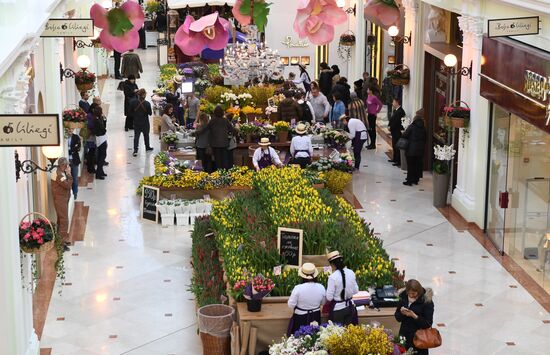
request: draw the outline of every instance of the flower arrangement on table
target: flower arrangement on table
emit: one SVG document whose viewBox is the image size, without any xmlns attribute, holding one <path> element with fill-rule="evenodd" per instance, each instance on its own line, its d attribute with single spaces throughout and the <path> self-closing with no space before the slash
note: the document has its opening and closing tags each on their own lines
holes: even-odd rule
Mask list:
<svg viewBox="0 0 550 355">
<path fill-rule="evenodd" d="M 256 108 L 252 106 L 248 105 L 242 108 L 242 113 L 246 115 L 261 115 L 263 112 L 264 111 L 260 108 Z"/>
<path fill-rule="evenodd" d="M 241 110 L 239 106 L 232 106 L 226 109 L 226 113 L 228 113 L 232 115 L 233 117 L 233 119 L 239 119 L 240 117 Z"/>
<path fill-rule="evenodd" d="M 355 354 L 359 355 L 380 354 L 389 355 L 410 354 L 414 353 L 411 348 L 408 352 L 405 347 L 405 339 L 402 337 L 395 337 L 391 331 L 382 326 L 372 325 L 352 325 L 345 327 L 334 323 L 330 322 L 319 326 L 315 321 L 310 325 L 302 326 L 293 334 L 289 337 L 284 337 L 281 342 L 271 345 L 269 349 L 269 355 L 297 355 L 301 354 L 312 355 L 344 355 Z"/>
<path fill-rule="evenodd" d="M 276 133 L 285 132 L 289 132 L 291 128 L 289 123 L 285 121 L 278 121 L 274 123 L 275 131 Z"/>
<path fill-rule="evenodd" d="M 212 84 L 209 80 L 200 78 L 199 78 L 195 80 L 194 85 L 194 90 L 200 94 L 198 95 L 202 95 L 206 89 L 208 87 L 212 85 Z"/>
<path fill-rule="evenodd" d="M 178 138 L 176 134 L 177 133 L 170 132 L 166 132 L 168 133 L 163 134 L 162 138 L 162 142 L 163 142 L 169 145 L 173 145 L 177 143 L 179 139 Z"/>
<path fill-rule="evenodd" d="M 278 111 L 278 107 L 276 106 L 268 106 L 267 108 L 266 106 L 265 112 L 266 116 L 270 116 L 271 114 L 279 112 Z"/>
<path fill-rule="evenodd" d="M 329 147 L 340 148 L 345 146 L 350 140 L 350 139 L 347 133 L 341 130 L 333 129 L 326 129 L 326 130 L 322 132 L 322 135 Z"/>
<path fill-rule="evenodd" d="M 456 151 L 452 145 L 434 145 L 434 155 L 435 159 L 434 166 L 434 171 L 439 174 L 449 174 L 449 162 L 455 157 Z"/>
<path fill-rule="evenodd" d="M 233 295 L 236 300 L 240 300 L 243 298 L 249 301 L 260 301 L 270 293 L 274 289 L 275 285 L 273 280 L 260 274 L 253 276 L 249 273 L 245 272 L 243 276 L 244 278 L 235 282 L 232 291 Z"/>
</svg>

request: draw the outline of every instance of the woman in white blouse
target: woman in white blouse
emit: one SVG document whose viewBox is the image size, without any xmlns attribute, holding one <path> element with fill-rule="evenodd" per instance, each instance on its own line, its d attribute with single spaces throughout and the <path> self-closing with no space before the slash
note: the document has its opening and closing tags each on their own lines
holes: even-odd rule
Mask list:
<svg viewBox="0 0 550 355">
<path fill-rule="evenodd" d="M 332 268 L 333 272 L 328 280 L 327 287 L 326 300 L 330 302 L 329 320 L 343 325 L 358 324 L 357 311 L 351 297 L 359 291 L 354 272 L 344 266 L 343 258 L 338 251 L 333 251 L 326 256 Z"/>
<path fill-rule="evenodd" d="M 302 123 L 298 123 L 295 130 L 298 136 L 293 137 L 291 141 L 290 150 L 292 157 L 292 162 L 295 164 L 299 164 L 302 169 L 305 169 L 311 162 L 313 154 L 313 149 L 311 139 L 307 134 L 306 125 Z"/>
<path fill-rule="evenodd" d="M 318 271 L 316 267 L 313 263 L 304 263 L 298 271 L 298 275 L 302 278 L 302 283 L 294 287 L 287 303 L 290 308 L 295 310 L 289 324 L 287 335 L 289 336 L 299 329 L 301 326 L 308 325 L 312 322 L 321 323 L 321 307 L 325 302 L 325 289 L 323 285 L 317 282 Z"/>
<path fill-rule="evenodd" d="M 261 138 L 259 145 L 260 147 L 255 150 L 254 154 L 252 159 L 254 168 L 258 171 L 272 165 L 274 165 L 278 167 L 282 167 L 282 163 L 277 152 L 270 146 L 271 144 L 268 138 Z"/>
</svg>

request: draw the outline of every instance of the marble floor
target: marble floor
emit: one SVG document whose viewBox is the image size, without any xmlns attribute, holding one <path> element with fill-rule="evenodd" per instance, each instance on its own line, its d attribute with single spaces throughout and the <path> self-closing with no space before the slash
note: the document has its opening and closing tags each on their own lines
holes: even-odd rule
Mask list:
<svg viewBox="0 0 550 355">
<path fill-rule="evenodd" d="M 41 342 L 41 348 L 51 348 L 54 355 L 121 354 L 141 355 L 172 354 L 203 354 L 197 331 L 194 300 L 187 288 L 191 277 L 190 254 L 191 241 L 188 227 L 163 227 L 139 219 L 139 201 L 134 192 L 140 178 L 153 172 L 153 156 L 159 149 L 158 140 L 152 139 L 156 151 L 147 154 L 142 147 L 138 157 L 132 157 L 132 132 L 123 132 L 123 93 L 116 91 L 117 81 L 108 79 L 101 97 L 109 104 L 109 140 L 107 178 L 103 181 L 96 181 L 80 191 L 79 197 L 90 209 L 84 241 L 76 243 L 66 255 L 67 283 L 61 296 L 54 289 Z M 380 139 L 377 151 L 364 151 L 362 171 L 354 176 L 354 190 L 364 209 L 358 211 L 373 227 L 383 240 L 391 257 L 396 259 L 397 267 L 406 270 L 407 278 L 416 278 L 435 291 L 435 323 L 443 335 L 443 347 L 432 350 L 431 354 L 547 354 L 550 347 L 550 316 L 504 268 L 467 232 L 457 231 L 432 205 L 430 173 L 415 187 L 402 186 L 403 172 L 386 162 L 387 145 Z M 156 49 L 140 50 L 145 72 L 138 85 L 152 91 L 159 73 L 156 64 Z"/>
</svg>

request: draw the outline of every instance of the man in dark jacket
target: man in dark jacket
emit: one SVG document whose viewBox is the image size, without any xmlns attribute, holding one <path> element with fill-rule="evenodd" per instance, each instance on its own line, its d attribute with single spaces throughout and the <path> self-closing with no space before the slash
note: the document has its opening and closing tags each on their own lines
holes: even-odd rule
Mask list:
<svg viewBox="0 0 550 355">
<path fill-rule="evenodd" d="M 125 124 L 125 131 L 128 131 L 129 129 L 133 129 L 133 119 L 130 108 L 130 101 L 135 98 L 136 98 L 136 94 L 138 90 L 138 85 L 137 87 L 135 75 L 130 75 L 127 80 L 123 82 L 124 100 L 124 113 L 126 117 Z"/>
<path fill-rule="evenodd" d="M 415 116 L 413 121 L 405 131 L 402 136 L 407 139 L 409 143 L 406 151 L 407 167 L 407 176 L 406 181 L 402 183 L 408 186 L 417 185 L 422 175 L 423 162 L 423 157 L 425 149 L 426 137 L 426 131 L 423 118 L 420 116 Z"/>
<path fill-rule="evenodd" d="M 133 116 L 134 120 L 134 148 L 133 157 L 137 156 L 139 143 L 139 139 L 141 134 L 143 134 L 145 143 L 146 151 L 151 151 L 154 149 L 150 146 L 149 137 L 150 129 L 149 116 L 152 115 L 152 110 L 151 105 L 146 99 L 147 92 L 143 89 L 139 89 L 137 93 L 137 97 L 133 99 L 130 103 L 130 110 Z"/>
<path fill-rule="evenodd" d="M 129 51 L 122 56 L 122 66 L 121 70 L 122 76 L 128 78 L 132 75 L 136 78 L 140 78 L 140 73 L 143 73 L 143 70 L 139 55 L 132 50 Z"/>
<path fill-rule="evenodd" d="M 323 63 L 320 63 L 319 86 L 320 90 L 327 98 L 331 97 L 332 87 L 332 81 L 333 73 L 331 69 L 326 62 L 321 62 Z"/>
<path fill-rule="evenodd" d="M 402 136 L 402 132 L 403 128 L 402 123 L 402 118 L 406 116 L 405 112 L 401 106 L 401 104 L 398 98 L 394 98 L 392 101 L 393 112 L 390 117 L 388 125 L 391 135 L 392 139 L 393 159 L 388 161 L 393 163 L 394 166 L 401 166 L 401 158 L 400 151 L 397 147 L 397 142 Z"/>
<path fill-rule="evenodd" d="M 229 144 L 229 137 L 230 133 L 234 135 L 237 133 L 230 121 L 224 117 L 224 111 L 222 107 L 218 105 L 214 110 L 212 118 L 208 123 L 210 146 L 213 151 L 215 161 L 216 169 L 227 169 L 231 168 L 231 157 L 228 155 L 233 153 L 228 150 Z"/>
<path fill-rule="evenodd" d="M 302 110 L 300 106 L 294 99 L 294 95 L 292 91 L 288 90 L 284 92 L 285 99 L 281 101 L 278 107 L 278 112 L 280 116 L 280 120 L 285 121 L 291 123 L 293 119 L 298 122 L 302 116 Z"/>
</svg>

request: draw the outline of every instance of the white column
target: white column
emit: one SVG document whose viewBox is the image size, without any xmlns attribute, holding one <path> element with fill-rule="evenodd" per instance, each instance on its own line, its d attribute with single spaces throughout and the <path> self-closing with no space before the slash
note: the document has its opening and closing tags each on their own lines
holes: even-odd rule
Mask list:
<svg viewBox="0 0 550 355">
<path fill-rule="evenodd" d="M 351 70 L 350 75 L 349 81 L 353 81 L 359 79 L 357 78 L 362 78 L 362 74 L 364 70 L 365 60 L 366 60 L 365 56 L 366 38 L 365 34 L 366 32 L 366 22 L 364 16 L 364 2 L 361 0 L 356 0 L 356 8 L 355 27 L 354 31 L 356 36 L 356 44 L 354 48 L 355 52 L 354 65 Z M 352 6 L 351 1 L 349 6 Z M 353 78 L 355 80 L 350 80 Z"/>
<path fill-rule="evenodd" d="M 424 30 L 422 26 L 422 10 L 419 0 L 403 0 L 403 5 L 405 9 L 405 27 L 402 33 L 407 36 L 412 33 L 412 45 L 404 44 L 403 64 L 407 65 L 410 69 L 410 84 L 403 87 L 403 106 L 408 116 L 413 117 L 416 111 L 422 107 L 422 98 L 424 70 L 424 42 L 423 38 Z"/>
<path fill-rule="evenodd" d="M 461 99 L 469 105 L 471 110 L 470 126 L 467 135 L 464 128 L 460 130 L 460 139 L 465 145 L 459 144 L 457 180 L 457 184 L 452 196 L 452 206 L 468 221 L 474 222 L 483 227 L 487 160 L 489 117 L 488 102 L 479 95 L 480 89 L 480 79 L 479 74 L 481 63 L 483 26 L 483 18 L 472 16 L 463 16 L 458 19 L 464 35 L 463 45 L 462 66 L 469 67 L 471 62 L 473 70 L 471 79 L 467 76 L 461 76 Z"/>
</svg>

